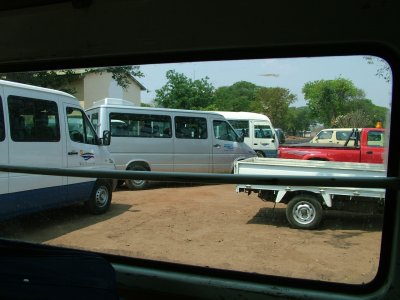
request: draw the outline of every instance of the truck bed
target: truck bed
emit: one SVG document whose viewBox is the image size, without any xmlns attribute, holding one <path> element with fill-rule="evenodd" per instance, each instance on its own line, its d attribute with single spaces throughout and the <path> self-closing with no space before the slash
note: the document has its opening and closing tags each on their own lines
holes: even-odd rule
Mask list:
<svg viewBox="0 0 400 300">
<path fill-rule="evenodd" d="M 234 172 L 235 174 L 248 175 L 266 175 L 270 176 L 279 175 L 309 177 L 307 176 L 318 177 L 382 177 L 386 176 L 386 171 L 383 164 L 354 163 L 342 162 L 320 161 L 312 161 L 292 159 L 288 160 L 284 159 L 265 158 L 255 157 L 236 162 Z M 273 190 L 277 192 L 281 191 L 282 198 L 285 192 L 303 191 L 307 191 L 320 194 L 324 197 L 326 195 L 359 196 L 384 199 L 385 189 L 368 188 L 336 187 L 308 186 L 284 186 L 258 185 L 238 184 L 236 188 L 236 192 L 250 191 Z M 331 206 L 331 201 L 326 197 L 327 206 Z M 280 201 L 281 197 L 277 196 L 276 202 Z"/>
<path fill-rule="evenodd" d="M 354 176 L 369 177 L 373 176 L 380 177 L 385 176 L 386 172 L 383 164 L 354 163 L 350 162 L 320 161 L 311 161 L 295 159 L 285 160 L 287 159 L 268 158 L 254 157 L 238 161 L 235 165 L 235 174 L 268 175 L 284 175 L 307 176 Z"/>
</svg>

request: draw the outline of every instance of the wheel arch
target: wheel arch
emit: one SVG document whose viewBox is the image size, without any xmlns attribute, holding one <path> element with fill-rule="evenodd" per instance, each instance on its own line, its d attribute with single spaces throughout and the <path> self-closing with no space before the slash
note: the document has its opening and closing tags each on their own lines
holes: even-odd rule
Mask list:
<svg viewBox="0 0 400 300">
<path fill-rule="evenodd" d="M 286 192 L 286 193 L 280 202 L 281 203 L 288 204 L 291 199 L 295 197 L 300 195 L 309 196 L 313 197 L 320 202 L 322 206 L 326 205 L 325 201 L 321 194 L 309 191 L 305 191 L 299 190 L 301 191 L 294 191 Z"/>
<path fill-rule="evenodd" d="M 140 166 L 144 167 L 147 171 L 151 171 L 151 167 L 149 162 L 144 160 L 131 160 L 126 166 L 126 170 L 128 170 L 135 166 Z"/>
</svg>

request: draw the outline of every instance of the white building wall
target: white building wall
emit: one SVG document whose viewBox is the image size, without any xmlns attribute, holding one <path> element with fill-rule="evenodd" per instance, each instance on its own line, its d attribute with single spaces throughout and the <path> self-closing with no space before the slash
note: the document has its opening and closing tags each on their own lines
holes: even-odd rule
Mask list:
<svg viewBox="0 0 400 300">
<path fill-rule="evenodd" d="M 122 98 L 131 102 L 134 103 L 135 106 L 140 106 L 141 104 L 141 91 L 140 87 L 135 83 L 137 82 L 132 81 L 132 82 L 126 90 L 123 90 L 123 96 Z"/>
<path fill-rule="evenodd" d="M 83 80 L 83 90 L 84 108 L 88 108 L 92 106 L 93 102 L 101 99 L 108 98 L 121 98 L 128 101 L 132 102 L 135 106 L 140 106 L 141 102 L 140 97 L 140 87 L 133 81 L 126 90 L 119 86 L 116 81 L 112 78 L 112 74 L 104 72 L 105 73 L 97 73 L 87 74 Z M 82 99 L 78 97 L 78 99 Z"/>
</svg>

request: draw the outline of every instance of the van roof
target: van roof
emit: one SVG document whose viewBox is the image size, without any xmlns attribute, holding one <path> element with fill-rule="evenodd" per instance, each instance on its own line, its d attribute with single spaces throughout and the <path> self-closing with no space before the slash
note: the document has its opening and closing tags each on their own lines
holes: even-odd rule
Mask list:
<svg viewBox="0 0 400 300">
<path fill-rule="evenodd" d="M 65 92 L 60 91 L 53 89 L 45 88 L 31 85 L 25 84 L 9 81 L 4 80 L 0 80 L 0 85 L 14 87 L 32 90 L 60 95 L 72 98 L 73 99 L 78 101 L 78 99 L 72 95 Z"/>
<path fill-rule="evenodd" d="M 117 98 L 106 98 L 96 101 L 94 101 L 92 106 L 89 108 L 85 109 L 85 111 L 101 107 L 117 108 L 128 109 L 132 109 L 146 111 L 158 111 L 177 112 L 194 113 L 207 114 L 211 114 L 223 116 L 220 112 L 206 111 L 191 110 L 177 109 L 165 108 L 149 107 L 145 107 L 135 106 L 132 102 Z"/>
<path fill-rule="evenodd" d="M 237 120 L 260 120 L 269 121 L 270 123 L 270 119 L 266 116 L 262 114 L 258 113 L 250 112 L 244 112 L 220 111 L 215 111 L 218 113 L 222 114 L 226 119 Z"/>
</svg>

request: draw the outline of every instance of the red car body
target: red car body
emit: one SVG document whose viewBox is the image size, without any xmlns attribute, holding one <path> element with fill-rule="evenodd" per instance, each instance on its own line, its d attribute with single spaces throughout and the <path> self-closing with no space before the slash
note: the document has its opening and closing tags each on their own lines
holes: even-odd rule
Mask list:
<svg viewBox="0 0 400 300">
<path fill-rule="evenodd" d="M 302 143 L 304 144 L 284 145 L 279 148 L 279 158 L 292 159 L 317 160 L 351 162 L 372 163 L 382 164 L 384 160 L 384 129 L 380 128 L 364 128 L 359 132 L 354 130 L 352 138 L 356 140 L 355 146 L 343 146 L 322 144 Z"/>
</svg>

